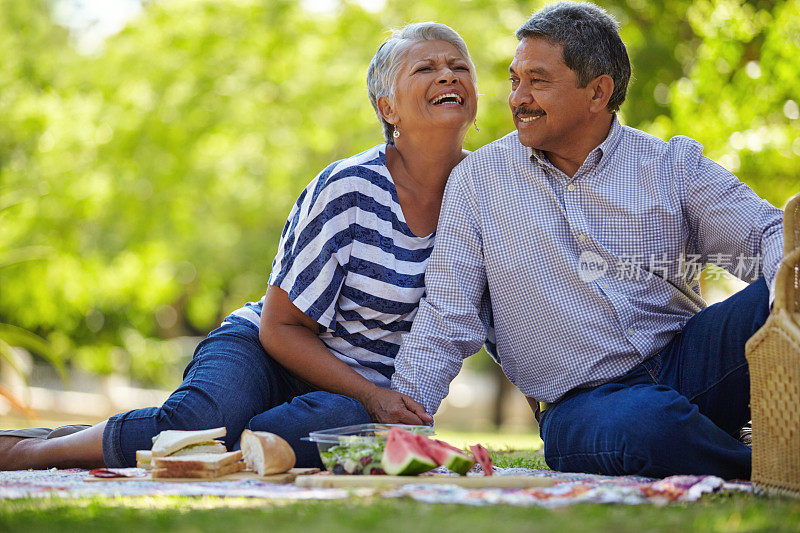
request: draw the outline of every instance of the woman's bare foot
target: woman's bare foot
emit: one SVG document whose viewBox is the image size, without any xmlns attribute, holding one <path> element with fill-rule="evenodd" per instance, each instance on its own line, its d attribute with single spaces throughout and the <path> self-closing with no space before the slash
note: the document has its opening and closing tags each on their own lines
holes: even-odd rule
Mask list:
<svg viewBox="0 0 800 533">
<path fill-rule="evenodd" d="M 0 436 L 0 470 L 16 470 L 32 468 L 29 463 L 31 456 L 31 447 L 35 445 L 35 441 L 43 441 L 43 439 L 14 437 L 10 436 Z"/>
</svg>

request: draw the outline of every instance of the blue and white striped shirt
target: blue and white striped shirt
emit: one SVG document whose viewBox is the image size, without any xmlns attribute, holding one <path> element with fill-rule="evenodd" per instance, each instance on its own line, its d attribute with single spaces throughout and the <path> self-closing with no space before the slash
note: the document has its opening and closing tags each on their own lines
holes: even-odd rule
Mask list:
<svg viewBox="0 0 800 533">
<path fill-rule="evenodd" d="M 434 242 L 434 234 L 421 238 L 412 233 L 405 220 L 393 181 L 386 166 L 385 145 L 380 145 L 353 157 L 333 163 L 320 173 L 301 193 L 284 227 L 268 283 L 286 291 L 294 305 L 322 326 L 319 337 L 334 355 L 376 385 L 388 388 L 403 335 L 409 331 L 424 290 L 424 274 Z M 244 320 L 259 326 L 263 299 L 259 302 L 247 304 L 227 318 L 227 322 Z"/>
<path fill-rule="evenodd" d="M 782 253 L 782 212 L 763 200 L 728 171 L 702 155 L 702 145 L 684 136 L 666 142 L 615 121 L 605 141 L 592 151 L 572 179 L 553 166 L 542 153 L 521 145 L 516 131 L 474 152 L 453 170 L 447 185 L 437 232 L 437 243 L 426 273 L 427 294 L 395 363 L 394 388 L 421 402 L 429 413 L 434 414 L 466 357 L 478 351 L 493 320 L 500 364 L 508 378 L 527 396 L 553 403 L 573 388 L 593 386 L 617 378 L 662 349 L 705 304 L 700 297 L 698 275 L 704 263 L 716 263 L 749 282 L 764 275 L 774 295 L 774 281 Z"/>
</svg>

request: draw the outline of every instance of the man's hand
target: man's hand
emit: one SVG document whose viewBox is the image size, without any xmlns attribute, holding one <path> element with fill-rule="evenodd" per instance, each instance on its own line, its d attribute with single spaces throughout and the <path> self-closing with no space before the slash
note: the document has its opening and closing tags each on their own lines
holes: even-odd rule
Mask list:
<svg viewBox="0 0 800 533">
<path fill-rule="evenodd" d="M 379 423 L 393 423 L 417 425 L 429 425 L 433 420 L 431 416 L 427 414 L 423 406 L 408 396 L 389 389 L 385 389 L 375 386 L 365 397 L 360 399 L 373 421 Z"/>
</svg>

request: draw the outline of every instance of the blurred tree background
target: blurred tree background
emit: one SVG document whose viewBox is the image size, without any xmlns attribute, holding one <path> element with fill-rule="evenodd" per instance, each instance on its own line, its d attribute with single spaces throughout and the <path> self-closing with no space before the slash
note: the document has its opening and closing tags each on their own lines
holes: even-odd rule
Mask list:
<svg viewBox="0 0 800 533">
<path fill-rule="evenodd" d="M 418 0 L 297 2 L 293 0 L 149 0 L 124 29 L 89 52 L 76 48 L 76 34 L 59 25 L 53 11 L 66 0 L 0 0 L 0 257 L 0 320 L 44 336 L 52 350 L 77 367 L 96 373 L 127 373 L 142 384 L 173 386 L 179 377 L 175 351 L 167 340 L 184 335 L 204 335 L 230 311 L 262 295 L 283 222 L 298 192 L 328 163 L 382 142 L 380 130 L 366 95 L 365 68 L 388 29 L 411 21 L 438 20 L 461 32 L 474 55 L 481 94 L 478 121 L 481 131 L 468 134 L 467 148 L 479 147 L 513 130 L 507 106 L 507 68 L 517 43 L 512 33 L 543 2 L 508 0 Z M 620 20 L 635 74 L 621 120 L 663 138 L 683 133 L 704 143 L 707 155 L 719 161 L 775 205 L 781 206 L 800 186 L 800 0 L 611 0 L 598 2 Z"/>
</svg>

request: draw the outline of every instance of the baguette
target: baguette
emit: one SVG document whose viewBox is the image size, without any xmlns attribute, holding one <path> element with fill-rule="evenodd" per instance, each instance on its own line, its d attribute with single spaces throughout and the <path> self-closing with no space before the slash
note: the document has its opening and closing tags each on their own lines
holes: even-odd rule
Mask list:
<svg viewBox="0 0 800 533">
<path fill-rule="evenodd" d="M 243 470 L 245 467 L 244 462 L 238 461 L 213 469 L 185 470 L 175 470 L 171 468 L 154 468 L 151 473 L 153 479 L 166 478 L 217 478 Z"/>
<path fill-rule="evenodd" d="M 296 459 L 295 454 L 288 442 L 279 436 L 268 432 L 255 432 L 245 429 L 241 436 L 241 450 L 243 459 L 248 468 L 255 471 L 261 476 L 286 472 L 295 466 Z"/>
</svg>

